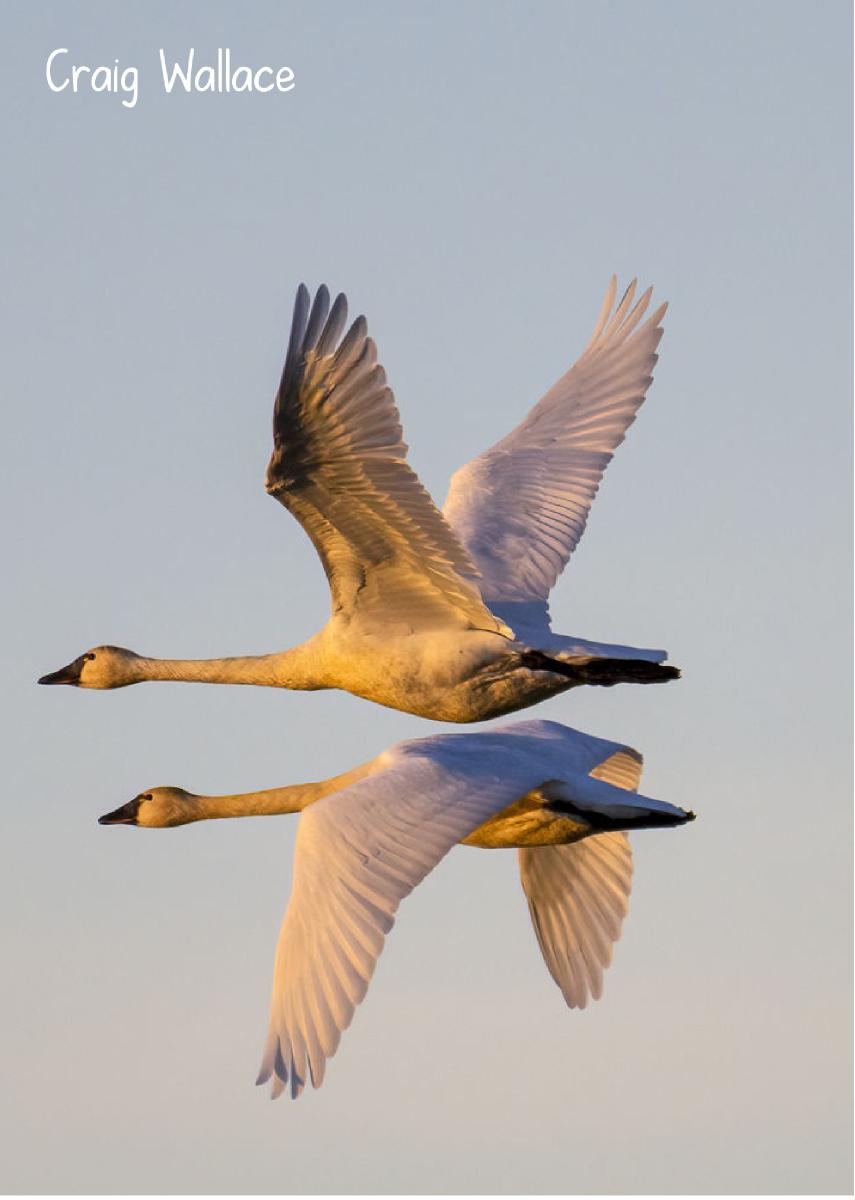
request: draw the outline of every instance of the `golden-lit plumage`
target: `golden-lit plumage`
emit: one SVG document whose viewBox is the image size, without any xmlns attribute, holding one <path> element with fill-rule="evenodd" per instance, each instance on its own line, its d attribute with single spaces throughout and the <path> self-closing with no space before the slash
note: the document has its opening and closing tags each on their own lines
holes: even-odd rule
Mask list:
<svg viewBox="0 0 855 1200">
<path fill-rule="evenodd" d="M 102 819 L 102 823 L 172 826 L 202 819 L 301 812 L 295 852 L 292 889 L 276 952 L 269 1032 L 258 1082 L 272 1081 L 274 1097 L 289 1083 L 295 1097 L 309 1078 L 317 1086 L 367 987 L 400 902 L 457 842 L 489 848 L 519 847 L 520 873 L 538 940 L 548 967 L 570 1007 L 584 1007 L 590 997 L 597 998 L 628 903 L 633 861 L 623 829 L 682 824 L 692 816 L 670 804 L 635 795 L 642 760 L 635 750 L 546 721 L 531 721 L 477 733 L 443 735 L 401 743 L 366 764 L 327 781 L 225 797 L 196 796 L 174 788 L 155 788 Z"/>
<path fill-rule="evenodd" d="M 604 469 L 633 419 L 651 382 L 665 305 L 645 318 L 651 291 L 634 303 L 635 282 L 615 307 L 616 281 L 612 279 L 592 341 L 582 355 L 512 433 L 456 473 L 442 514 L 408 465 L 397 408 L 362 316 L 346 332 L 346 300 L 320 287 L 312 303 L 304 286 L 298 290 L 287 356 L 274 409 L 274 448 L 267 474 L 267 490 L 300 521 L 315 546 L 330 582 L 332 617 L 316 636 L 294 649 L 268 655 L 206 660 L 154 659 L 114 647 L 101 647 L 41 681 L 107 689 L 150 680 L 245 684 L 301 689 L 340 688 L 389 707 L 452 723 L 480 721 L 518 710 L 573 686 L 663 682 L 679 675 L 661 651 L 598 643 L 552 633 L 547 604 L 549 591 L 581 536 Z"/>
</svg>

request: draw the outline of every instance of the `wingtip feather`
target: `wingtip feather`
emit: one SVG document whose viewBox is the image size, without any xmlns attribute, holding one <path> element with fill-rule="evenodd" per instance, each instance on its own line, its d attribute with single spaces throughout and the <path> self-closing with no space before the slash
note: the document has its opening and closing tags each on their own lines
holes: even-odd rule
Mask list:
<svg viewBox="0 0 855 1200">
<path fill-rule="evenodd" d="M 617 277 L 614 273 L 610 279 L 596 324 L 595 328 L 589 343 L 589 346 L 595 342 L 603 331 L 612 309 L 617 289 Z"/>
</svg>

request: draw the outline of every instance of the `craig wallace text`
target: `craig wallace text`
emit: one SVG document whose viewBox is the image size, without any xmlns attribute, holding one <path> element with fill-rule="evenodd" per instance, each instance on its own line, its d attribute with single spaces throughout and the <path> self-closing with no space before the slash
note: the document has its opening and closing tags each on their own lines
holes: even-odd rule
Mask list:
<svg viewBox="0 0 855 1200">
<path fill-rule="evenodd" d="M 234 61 L 230 47 L 218 48 L 215 55 L 197 58 L 195 47 L 191 47 L 183 56 L 176 58 L 167 55 L 163 48 L 159 49 L 160 80 L 165 93 L 183 92 L 204 94 L 289 93 L 296 87 L 295 71 L 289 66 L 252 66 Z M 130 109 L 136 107 L 140 94 L 140 68 L 132 65 L 122 66 L 117 58 L 110 64 L 89 65 L 75 61 L 68 47 L 57 47 L 48 54 L 45 66 L 45 77 L 51 92 L 77 94 L 85 91 L 115 95 L 121 98 L 121 105 Z"/>
</svg>

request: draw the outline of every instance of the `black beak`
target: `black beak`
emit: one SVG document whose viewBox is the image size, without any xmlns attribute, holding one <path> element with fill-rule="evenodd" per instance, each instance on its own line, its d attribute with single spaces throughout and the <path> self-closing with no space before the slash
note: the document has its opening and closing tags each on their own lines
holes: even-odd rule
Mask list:
<svg viewBox="0 0 855 1200">
<path fill-rule="evenodd" d="M 64 667 L 52 673 L 46 674 L 38 679 L 38 683 L 44 685 L 64 684 L 79 685 L 83 663 L 83 658 L 81 657 Z"/>
<path fill-rule="evenodd" d="M 99 818 L 98 823 L 102 825 L 112 825 L 121 824 L 136 825 L 140 802 L 139 796 L 114 811 Z"/>
</svg>

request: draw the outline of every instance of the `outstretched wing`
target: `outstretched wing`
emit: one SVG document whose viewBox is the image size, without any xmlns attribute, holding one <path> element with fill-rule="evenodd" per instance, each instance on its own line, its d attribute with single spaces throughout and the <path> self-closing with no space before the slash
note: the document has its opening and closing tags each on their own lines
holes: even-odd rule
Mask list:
<svg viewBox="0 0 855 1200">
<path fill-rule="evenodd" d="M 547 597 L 582 535 L 602 474 L 644 399 L 657 358 L 656 349 L 663 333 L 661 322 L 667 306 L 663 304 L 641 325 L 652 294 L 649 288 L 632 307 L 636 284 L 632 282 L 613 313 L 616 279 L 612 278 L 593 337 L 581 357 L 507 437 L 455 472 L 443 513 L 480 570 L 479 587 L 487 605 L 497 604 L 501 615 L 516 611 L 528 622 L 542 623 L 548 619 Z M 510 602 L 520 607 L 503 611 L 502 604 Z"/>
<path fill-rule="evenodd" d="M 632 876 L 632 853 L 626 833 L 608 832 L 567 845 L 518 850 L 521 880 L 528 902 L 531 918 L 543 957 L 568 1006 L 585 1008 L 589 997 L 599 1000 L 602 990 L 602 972 L 611 962 L 614 942 L 618 939 L 629 902 Z M 592 776 L 620 788 L 636 792 L 641 777 L 642 759 L 636 751 L 623 747 L 590 772 Z"/>
<path fill-rule="evenodd" d="M 478 571 L 407 462 L 398 413 L 363 316 L 356 319 L 342 338 L 347 314 L 346 297 L 339 295 L 330 309 L 328 290 L 320 287 L 310 308 L 309 293 L 302 284 L 297 293 L 287 356 L 274 408 L 274 449 L 267 472 L 267 489 L 297 517 L 314 544 L 329 579 L 333 611 L 387 631 L 391 625 L 418 628 L 448 625 L 510 632 L 485 606 L 473 579 Z"/>
<path fill-rule="evenodd" d="M 269 1032 L 258 1083 L 273 1079 L 272 1096 L 278 1096 L 290 1079 L 291 1095 L 297 1097 L 309 1076 L 316 1088 L 322 1083 L 327 1058 L 331 1057 L 365 992 L 399 904 L 456 843 L 527 789 L 531 769 L 503 769 L 499 778 L 481 769 L 474 754 L 450 771 L 428 754 L 396 749 L 383 756 L 387 768 L 310 806 L 301 816 L 296 843 L 292 891 L 276 952 Z"/>
</svg>

